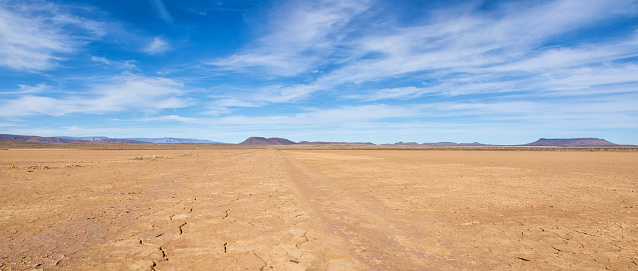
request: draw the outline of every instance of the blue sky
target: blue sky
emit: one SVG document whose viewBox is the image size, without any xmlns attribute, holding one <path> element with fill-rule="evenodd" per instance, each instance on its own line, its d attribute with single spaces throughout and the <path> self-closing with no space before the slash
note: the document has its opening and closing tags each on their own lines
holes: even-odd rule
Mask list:
<svg viewBox="0 0 638 271">
<path fill-rule="evenodd" d="M 638 0 L 431 1 L 247 1 L 146 0 L 132 1 L 4 1 L 0 2 L 0 133 L 52 136 L 183 137 L 237 143 L 250 136 L 285 137 L 294 141 L 369 141 L 374 143 L 455 141 L 500 144 L 524 144 L 540 138 L 601 137 L 620 144 L 638 144 Z"/>
</svg>

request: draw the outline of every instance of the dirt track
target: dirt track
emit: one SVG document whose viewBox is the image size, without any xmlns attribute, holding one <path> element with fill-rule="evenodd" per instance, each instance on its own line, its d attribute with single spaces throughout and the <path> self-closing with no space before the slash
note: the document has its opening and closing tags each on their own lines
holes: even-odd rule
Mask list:
<svg viewBox="0 0 638 271">
<path fill-rule="evenodd" d="M 0 270 L 44 269 L 221 270 L 436 270 L 440 269 L 527 270 L 638 270 L 638 152 L 443 151 L 226 149 L 213 150 L 0 150 Z"/>
</svg>

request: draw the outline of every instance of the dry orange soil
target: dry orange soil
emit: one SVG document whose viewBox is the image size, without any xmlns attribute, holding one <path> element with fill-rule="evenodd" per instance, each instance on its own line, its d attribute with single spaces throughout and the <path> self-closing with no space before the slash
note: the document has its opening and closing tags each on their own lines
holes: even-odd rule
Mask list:
<svg viewBox="0 0 638 271">
<path fill-rule="evenodd" d="M 277 149 L 175 150 L 0 150 L 0 270 L 51 269 L 96 270 L 488 270 L 638 270 L 638 152 L 533 151 L 359 150 L 287 150 Z"/>
</svg>

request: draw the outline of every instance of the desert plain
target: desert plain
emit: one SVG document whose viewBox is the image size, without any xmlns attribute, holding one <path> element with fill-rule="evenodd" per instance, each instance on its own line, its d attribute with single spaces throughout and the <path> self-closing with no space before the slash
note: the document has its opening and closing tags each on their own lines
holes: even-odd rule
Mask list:
<svg viewBox="0 0 638 271">
<path fill-rule="evenodd" d="M 0 149 L 0 270 L 416 270 L 638 270 L 638 152 L 623 150 L 591 151 L 577 150 L 419 149 L 409 150 L 299 149 L 265 147 L 251 148 L 92 150 L 82 149 Z"/>
</svg>

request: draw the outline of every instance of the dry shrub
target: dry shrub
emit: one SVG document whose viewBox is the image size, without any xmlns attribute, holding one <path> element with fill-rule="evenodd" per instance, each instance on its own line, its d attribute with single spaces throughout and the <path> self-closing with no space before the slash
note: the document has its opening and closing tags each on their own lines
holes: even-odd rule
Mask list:
<svg viewBox="0 0 638 271">
<path fill-rule="evenodd" d="M 30 171 L 31 171 L 39 169 L 51 169 L 51 167 L 47 165 L 43 166 L 33 165 L 26 168 Z"/>
<path fill-rule="evenodd" d="M 146 155 L 142 156 L 136 157 L 133 159 L 138 160 L 149 160 L 153 161 L 159 159 L 170 159 L 171 157 L 167 155 Z"/>
</svg>

